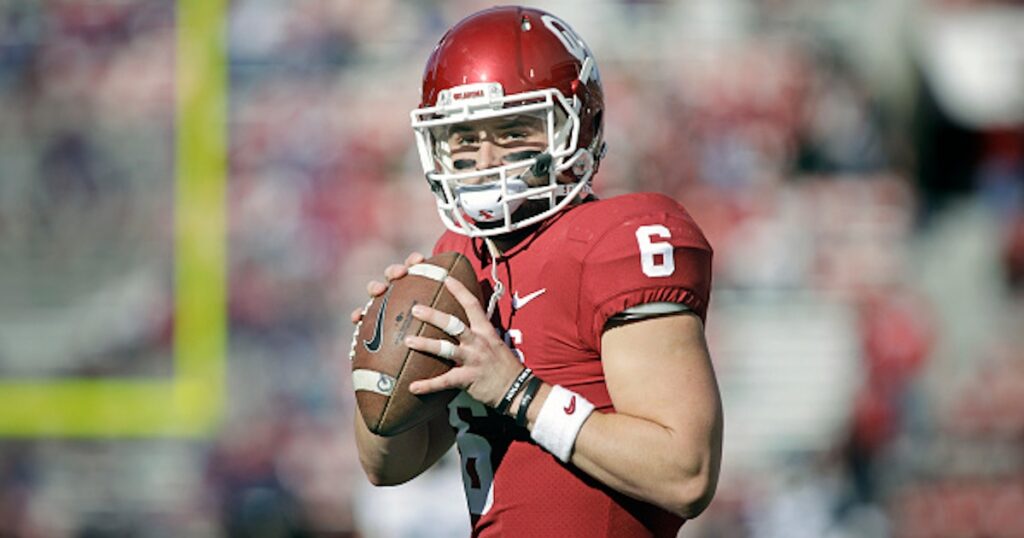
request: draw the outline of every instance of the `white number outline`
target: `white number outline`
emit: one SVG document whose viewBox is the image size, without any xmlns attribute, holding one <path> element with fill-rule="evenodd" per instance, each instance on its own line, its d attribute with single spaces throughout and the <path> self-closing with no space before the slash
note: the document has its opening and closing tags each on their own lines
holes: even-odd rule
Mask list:
<svg viewBox="0 0 1024 538">
<path fill-rule="evenodd" d="M 522 343 L 523 339 L 523 335 L 521 331 L 517 329 L 511 328 L 504 334 L 504 340 L 506 344 L 519 359 L 521 363 L 525 363 L 525 358 L 522 352 L 518 348 Z"/>
<path fill-rule="evenodd" d="M 461 408 L 468 409 L 474 417 L 487 417 L 487 408 L 463 391 L 449 404 L 449 423 L 458 430 L 456 438 L 461 461 L 461 471 L 464 488 L 470 513 L 476 515 L 485 515 L 493 506 L 493 494 L 494 472 L 491 460 L 492 447 L 485 437 L 469 432 L 470 424 L 459 417 L 457 412 Z M 474 469 L 480 481 L 481 488 L 472 487 L 472 478 L 469 474 L 467 465 L 470 459 L 475 459 Z"/>
</svg>

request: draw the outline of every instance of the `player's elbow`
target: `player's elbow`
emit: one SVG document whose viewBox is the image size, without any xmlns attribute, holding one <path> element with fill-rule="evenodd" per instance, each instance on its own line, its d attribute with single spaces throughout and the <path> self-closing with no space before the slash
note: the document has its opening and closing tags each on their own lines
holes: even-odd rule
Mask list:
<svg viewBox="0 0 1024 538">
<path fill-rule="evenodd" d="M 408 476 L 385 472 L 385 470 L 371 467 L 363 465 L 363 471 L 369 482 L 374 486 L 382 487 L 383 486 L 396 486 L 404 483 L 414 478 L 414 474 Z"/>
<path fill-rule="evenodd" d="M 359 458 L 360 465 L 368 481 L 375 486 L 395 486 L 407 482 L 416 476 L 415 472 L 403 466 L 397 466 L 389 463 L 387 459 L 379 457 L 375 454 L 368 454 L 360 451 Z"/>
<path fill-rule="evenodd" d="M 386 486 L 393 485 L 385 475 L 375 470 L 363 467 L 364 474 L 370 483 L 374 486 Z"/>
<path fill-rule="evenodd" d="M 704 465 L 699 471 L 687 474 L 684 478 L 674 481 L 669 490 L 666 508 L 675 514 L 688 519 L 694 518 L 701 514 L 710 504 L 714 496 L 717 485 L 717 471 L 713 469 L 711 465 Z"/>
<path fill-rule="evenodd" d="M 367 472 L 366 476 L 371 485 L 379 487 L 388 486 L 393 486 L 401 484 L 402 482 L 393 479 L 384 475 L 376 473 Z"/>
</svg>

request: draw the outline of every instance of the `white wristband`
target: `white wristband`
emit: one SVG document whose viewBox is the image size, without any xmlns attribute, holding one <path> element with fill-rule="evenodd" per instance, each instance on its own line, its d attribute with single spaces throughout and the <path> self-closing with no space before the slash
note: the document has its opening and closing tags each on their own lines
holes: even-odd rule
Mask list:
<svg viewBox="0 0 1024 538">
<path fill-rule="evenodd" d="M 569 461 L 576 439 L 585 421 L 596 407 L 582 396 L 559 385 L 555 385 L 548 395 L 533 426 L 531 433 L 532 439 L 563 462 Z"/>
</svg>

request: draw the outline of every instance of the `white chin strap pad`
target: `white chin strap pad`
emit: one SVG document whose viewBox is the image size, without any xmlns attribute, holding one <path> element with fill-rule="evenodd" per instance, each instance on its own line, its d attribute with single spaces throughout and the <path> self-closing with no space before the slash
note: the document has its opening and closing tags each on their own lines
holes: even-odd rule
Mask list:
<svg viewBox="0 0 1024 538">
<path fill-rule="evenodd" d="M 501 187 L 499 181 L 481 185 L 466 185 L 455 187 L 454 192 L 460 206 L 471 219 L 477 222 L 492 222 L 504 220 L 506 212 L 513 213 L 523 202 L 522 198 L 509 201 L 503 200 Z M 507 184 L 507 193 L 511 195 L 525 192 L 528 187 L 526 183 L 519 179 L 508 179 Z"/>
</svg>

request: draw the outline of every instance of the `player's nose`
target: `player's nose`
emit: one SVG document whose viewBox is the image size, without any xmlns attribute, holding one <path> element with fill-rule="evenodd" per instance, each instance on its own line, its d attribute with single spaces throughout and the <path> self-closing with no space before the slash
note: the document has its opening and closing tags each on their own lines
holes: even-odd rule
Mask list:
<svg viewBox="0 0 1024 538">
<path fill-rule="evenodd" d="M 481 170 L 496 167 L 501 165 L 501 157 L 499 149 L 496 145 L 489 141 L 486 140 L 481 142 L 477 156 L 476 165 L 476 170 Z"/>
</svg>

